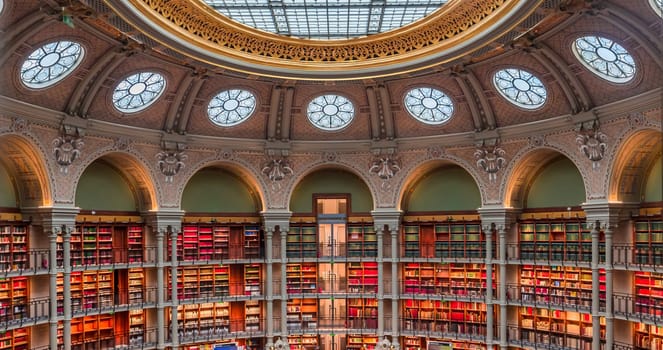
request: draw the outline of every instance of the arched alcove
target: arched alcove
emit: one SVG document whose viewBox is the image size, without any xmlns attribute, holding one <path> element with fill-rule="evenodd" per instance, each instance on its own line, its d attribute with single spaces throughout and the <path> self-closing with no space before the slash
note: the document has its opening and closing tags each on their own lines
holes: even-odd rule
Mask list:
<svg viewBox="0 0 663 350">
<path fill-rule="evenodd" d="M 465 211 L 474 211 L 481 206 L 481 197 L 479 189 L 472 176 L 464 169 L 458 165 L 450 164 L 446 164 L 430 170 L 421 176 L 413 181 L 407 189 L 401 205 L 404 211 L 409 212 L 432 212 Z"/>
<path fill-rule="evenodd" d="M 329 168 L 315 171 L 304 177 L 295 187 L 292 193 L 290 203 L 290 210 L 294 213 L 313 213 L 313 208 L 314 195 L 321 194 L 337 195 L 341 194 L 345 194 L 349 195 L 349 212 L 354 213 L 369 213 L 373 208 L 373 199 L 369 188 L 357 175 L 342 169 L 333 169 Z"/>
<path fill-rule="evenodd" d="M 252 187 L 245 182 L 236 173 L 224 168 L 218 167 L 208 167 L 200 170 L 191 177 L 186 185 L 182 195 L 181 208 L 189 213 L 255 213 L 261 210 L 261 204 L 256 192 Z"/>
<path fill-rule="evenodd" d="M 578 206 L 584 202 L 586 197 L 582 177 L 575 165 L 567 158 L 563 156 L 559 156 L 542 166 L 536 173 L 531 180 L 527 188 L 525 203 L 525 208 L 540 208 L 571 207 Z"/>
<path fill-rule="evenodd" d="M 15 186 L 9 173 L 6 166 L 0 161 L 0 208 L 18 208 L 19 204 Z"/>
<path fill-rule="evenodd" d="M 110 164 L 102 160 L 97 160 L 89 165 L 82 174 L 78 182 L 76 193 L 75 204 L 83 210 L 98 211 L 124 211 L 135 212 L 139 210 L 138 203 L 135 196 L 134 191 L 125 177 L 114 167 Z"/>
<path fill-rule="evenodd" d="M 47 206 L 52 204 L 52 197 L 50 187 L 50 179 L 42 153 L 32 142 L 20 136 L 12 135 L 0 137 L 0 166 L 4 166 L 7 175 L 13 185 L 15 202 L 14 206 L 27 207 L 34 207 Z M 8 197 L 7 201 L 12 201 Z"/>
</svg>

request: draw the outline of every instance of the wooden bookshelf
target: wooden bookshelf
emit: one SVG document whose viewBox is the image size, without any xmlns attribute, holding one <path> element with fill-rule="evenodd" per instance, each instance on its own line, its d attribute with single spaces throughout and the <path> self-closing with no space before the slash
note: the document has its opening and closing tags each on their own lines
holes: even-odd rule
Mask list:
<svg viewBox="0 0 663 350">
<path fill-rule="evenodd" d="M 357 350 L 372 350 L 376 349 L 379 339 L 377 335 L 355 334 L 348 334 L 347 339 L 346 350 L 352 349 Z"/>
<path fill-rule="evenodd" d="M 180 336 L 189 337 L 196 335 L 202 335 L 226 332 L 230 331 L 230 302 L 217 302 L 215 303 L 208 303 L 194 304 L 178 305 L 177 310 L 177 319 Z"/>
<path fill-rule="evenodd" d="M 288 342 L 290 346 L 290 350 L 318 350 L 319 339 L 319 335 L 309 335 L 288 335 Z"/>
<path fill-rule="evenodd" d="M 377 299 L 371 298 L 355 298 L 347 300 L 347 328 L 358 329 L 377 329 L 378 305 Z"/>
<path fill-rule="evenodd" d="M 261 258 L 261 232 L 258 226 L 250 225 L 233 224 L 229 225 L 220 225 L 209 223 L 196 223 L 182 225 L 182 234 L 177 237 L 177 250 L 178 260 L 183 261 L 217 261 L 227 259 L 254 259 Z M 169 249 L 169 258 L 171 253 Z"/>
<path fill-rule="evenodd" d="M 128 263 L 139 263 L 144 261 L 144 245 L 143 230 L 142 226 L 132 225 L 128 227 L 127 234 L 127 247 Z"/>
<path fill-rule="evenodd" d="M 230 284 L 230 265 L 221 264 L 217 265 L 193 266 L 181 267 L 178 268 L 177 283 L 178 289 L 177 294 L 179 300 L 214 297 L 221 297 L 230 295 L 231 291 Z M 172 292 L 171 275 L 169 271 L 168 276 L 168 286 L 169 294 Z"/>
<path fill-rule="evenodd" d="M 570 221 L 566 220 L 546 221 L 539 220 L 533 221 L 522 222 L 518 225 L 519 231 L 519 238 L 520 260 L 568 261 L 574 261 L 591 262 L 592 256 L 592 247 L 591 228 L 583 221 Z M 600 243 L 600 261 L 605 261 L 605 245 Z M 604 236 L 601 232 L 600 241 L 604 243 Z"/>
<path fill-rule="evenodd" d="M 635 303 L 635 312 L 647 315 L 659 319 L 663 318 L 663 273 L 645 272 L 638 271 L 634 273 L 634 294 L 636 298 Z"/>
<path fill-rule="evenodd" d="M 413 337 L 402 337 L 402 344 L 404 344 L 404 350 L 424 350 L 422 349 L 431 350 L 483 350 L 488 349 L 488 346 L 479 342 L 457 340 L 451 339 L 435 338 Z"/>
<path fill-rule="evenodd" d="M 261 233 L 259 227 L 255 226 L 244 226 L 244 258 L 261 258 L 261 239 L 260 235 Z"/>
<path fill-rule="evenodd" d="M 71 233 L 70 246 L 70 256 L 71 266 L 106 265 L 121 263 L 139 263 L 144 261 L 144 244 L 143 229 L 142 225 L 116 224 L 108 224 L 102 223 L 96 224 L 84 223 L 76 225 L 76 230 Z M 56 244 L 57 252 L 57 266 L 63 266 L 63 254 L 62 237 L 58 236 Z"/>
<path fill-rule="evenodd" d="M 486 270 L 484 264 L 435 263 L 405 263 L 403 266 L 403 294 L 408 295 L 452 295 L 456 297 L 477 298 L 484 297 L 486 290 Z M 493 294 L 496 287 L 496 278 L 494 270 L 493 273 Z"/>
<path fill-rule="evenodd" d="M 114 315 L 104 314 L 74 318 L 71 321 L 71 338 L 72 350 L 94 349 L 101 349 L 114 348 L 115 344 L 115 330 Z M 58 343 L 62 345 L 61 332 L 63 325 L 61 320 L 58 325 L 59 329 L 58 332 L 59 336 Z"/>
<path fill-rule="evenodd" d="M 0 350 L 26 350 L 30 349 L 30 332 L 29 334 L 30 327 L 24 327 L 13 330 L 9 330 L 0 332 Z"/>
<path fill-rule="evenodd" d="M 371 222 L 365 224 L 349 224 L 347 228 L 347 257 L 377 257 L 377 235 Z"/>
<path fill-rule="evenodd" d="M 419 225 L 414 225 L 408 224 L 403 226 L 403 257 L 410 258 L 417 258 L 422 256 L 420 249 L 419 236 L 420 238 L 419 232 L 420 228 Z"/>
<path fill-rule="evenodd" d="M 262 319 L 261 306 L 260 301 L 257 300 L 245 301 L 245 332 L 256 332 L 261 330 Z"/>
<path fill-rule="evenodd" d="M 315 263 L 290 263 L 286 265 L 286 276 L 287 284 L 286 286 L 288 294 L 297 294 L 316 293 L 318 292 L 317 283 L 317 267 Z"/>
<path fill-rule="evenodd" d="M 403 233 L 404 257 L 415 258 L 469 259 L 477 259 L 485 257 L 485 236 L 481 229 L 480 223 L 472 221 L 462 222 L 432 222 L 408 223 L 403 226 Z"/>
<path fill-rule="evenodd" d="M 486 307 L 485 303 L 456 301 L 427 300 L 413 299 L 407 299 L 403 301 L 403 317 L 404 321 L 403 328 L 405 330 L 421 332 L 432 332 L 455 333 L 485 335 L 486 331 Z"/>
<path fill-rule="evenodd" d="M 28 268 L 28 234 L 27 225 L 20 223 L 15 224 L 0 224 L 0 270 L 8 271 L 9 270 L 20 270 Z"/>
<path fill-rule="evenodd" d="M 262 294 L 262 285 L 261 264 L 244 264 L 244 294 L 250 296 L 257 296 Z"/>
<path fill-rule="evenodd" d="M 287 330 L 311 330 L 312 332 L 317 330 L 318 322 L 318 310 L 317 299 L 289 299 L 286 306 L 287 316 Z"/>
<path fill-rule="evenodd" d="M 27 316 L 28 310 L 29 285 L 27 277 L 11 277 L 7 278 L 0 278 L 0 321 L 6 322 L 8 321 L 19 320 Z"/>
<path fill-rule="evenodd" d="M 633 346 L 634 350 L 663 350 L 663 326 L 659 326 L 635 322 L 634 325 L 634 331 Z"/>
<path fill-rule="evenodd" d="M 561 306 L 574 305 L 590 311 L 592 300 L 592 271 L 588 268 L 549 266 L 522 265 L 520 268 L 520 292 L 521 300 L 525 302 L 560 305 Z M 599 278 L 599 284 L 600 306 L 604 308 L 606 296 L 605 271 L 601 268 Z"/>
<path fill-rule="evenodd" d="M 71 294 L 71 305 L 73 313 L 110 307 L 114 306 L 114 272 L 111 270 L 85 271 L 72 272 L 70 276 Z M 59 314 L 63 312 L 63 274 L 58 274 L 56 287 L 58 295 L 58 304 L 57 308 Z"/>
<path fill-rule="evenodd" d="M 347 273 L 348 293 L 377 293 L 378 285 L 378 266 L 376 262 L 347 262 Z"/>
<path fill-rule="evenodd" d="M 145 285 L 144 270 L 140 268 L 132 268 L 128 270 L 128 300 L 129 304 L 141 304 L 144 300 L 144 287 Z"/>
<path fill-rule="evenodd" d="M 145 314 L 144 310 L 140 309 L 140 310 L 128 310 L 129 324 L 129 345 L 138 345 L 144 343 L 144 334 L 146 325 L 145 318 Z"/>
<path fill-rule="evenodd" d="M 591 314 L 568 311 L 556 310 L 552 310 L 544 308 L 526 307 L 520 307 L 520 323 L 521 339 L 533 343 L 543 343 L 560 346 L 578 349 L 584 349 L 591 345 L 592 341 L 592 319 Z M 601 335 L 602 341 L 605 336 L 605 320 L 601 318 Z"/>
<path fill-rule="evenodd" d="M 318 257 L 317 244 L 317 230 L 316 226 L 308 225 L 302 225 L 295 223 L 291 223 L 289 231 L 287 234 L 286 243 L 286 254 L 288 258 L 314 258 Z"/>
<path fill-rule="evenodd" d="M 634 222 L 634 235 L 633 240 L 636 250 L 634 255 L 635 263 L 651 265 L 663 265 L 663 221 L 660 217 L 656 219 L 649 219 L 645 220 L 639 219 Z"/>
</svg>

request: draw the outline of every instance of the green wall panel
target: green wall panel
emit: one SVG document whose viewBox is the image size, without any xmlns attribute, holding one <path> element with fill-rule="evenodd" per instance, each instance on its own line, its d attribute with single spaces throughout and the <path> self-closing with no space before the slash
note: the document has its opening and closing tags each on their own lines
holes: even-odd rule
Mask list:
<svg viewBox="0 0 663 350">
<path fill-rule="evenodd" d="M 293 192 L 290 203 L 290 210 L 295 213 L 312 213 L 313 194 L 326 193 L 331 194 L 346 193 L 350 193 L 351 197 L 351 210 L 356 213 L 360 212 L 367 213 L 373 210 L 373 201 L 372 196 L 368 187 L 360 178 L 353 174 L 346 171 L 335 169 L 328 169 L 317 171 L 308 175 L 298 183 Z"/>
<path fill-rule="evenodd" d="M 181 206 L 184 211 L 189 212 L 212 213 L 254 213 L 260 210 L 261 206 L 257 204 L 254 200 L 251 189 L 234 174 L 225 170 L 217 168 L 207 168 L 199 171 L 192 177 L 186 186 L 183 193 Z"/>
<path fill-rule="evenodd" d="M 129 185 L 116 169 L 109 165 L 103 162 L 98 161 L 89 165 L 85 170 L 79 180 L 76 192 L 75 205 L 84 210 L 134 211 L 139 210 L 133 193 Z"/>
<path fill-rule="evenodd" d="M 645 202 L 654 202 L 663 201 L 663 166 L 662 159 L 663 158 L 659 157 L 650 170 L 646 183 L 644 191 L 643 200 Z"/>
<path fill-rule="evenodd" d="M 538 208 L 561 207 L 577 206 L 584 202 L 586 198 L 583 180 L 581 174 L 572 162 L 567 157 L 560 157 L 547 164 L 535 177 L 532 182 L 527 194 L 526 203 L 526 208 Z"/>
<path fill-rule="evenodd" d="M 18 207 L 18 202 L 16 196 L 16 192 L 14 187 L 11 181 L 11 178 L 5 167 L 0 162 L 0 207 L 13 208 Z"/>
<path fill-rule="evenodd" d="M 460 211 L 475 210 L 481 206 L 481 198 L 479 190 L 473 178 L 462 168 L 458 166 L 446 166 L 431 171 L 422 177 L 414 186 L 411 193 L 404 199 L 408 201 L 403 207 L 409 212 L 426 211 Z"/>
</svg>

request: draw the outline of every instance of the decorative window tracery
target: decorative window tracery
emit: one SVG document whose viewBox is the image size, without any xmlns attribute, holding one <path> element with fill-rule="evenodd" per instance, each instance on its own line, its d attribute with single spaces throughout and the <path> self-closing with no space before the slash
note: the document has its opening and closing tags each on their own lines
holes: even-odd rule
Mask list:
<svg viewBox="0 0 663 350">
<path fill-rule="evenodd" d="M 589 70 L 603 79 L 617 83 L 625 83 L 629 81 L 634 77 L 636 70 L 636 65 L 634 59 L 624 47 L 612 40 L 603 37 L 595 36 L 584 36 L 575 40 L 573 46 L 573 51 L 577 59 Z"/>
<path fill-rule="evenodd" d="M 23 83 L 30 88 L 43 88 L 51 86 L 62 80 L 72 72 L 80 63 L 84 55 L 84 48 L 78 43 L 64 40 L 49 43 L 42 46 L 30 54 L 22 64 L 20 72 L 20 76 Z"/>
<path fill-rule="evenodd" d="M 346 98 L 339 95 L 328 94 L 314 98 L 309 104 L 307 110 L 307 115 L 310 122 L 315 126 L 323 130 L 329 131 L 333 131 L 341 129 L 347 126 L 353 120 L 355 111 L 352 102 Z"/>
<path fill-rule="evenodd" d="M 207 110 L 209 119 L 216 125 L 227 127 L 236 125 L 244 121 L 254 113 L 256 105 L 256 98 L 254 94 L 247 90 L 235 89 L 231 89 L 220 92 L 210 100 Z"/>
<path fill-rule="evenodd" d="M 412 88 L 406 95 L 404 101 L 407 111 L 416 119 L 426 124 L 435 125 L 443 124 L 451 119 L 454 109 L 453 101 L 442 91 L 429 87 Z"/>
<path fill-rule="evenodd" d="M 547 91 L 540 79 L 531 73 L 521 69 L 511 68 L 507 68 L 496 72 L 493 78 L 493 82 L 498 92 L 507 100 L 517 106 L 527 109 L 535 109 L 540 107 L 546 102 L 547 96 Z"/>
<path fill-rule="evenodd" d="M 137 112 L 146 108 L 156 101 L 164 91 L 166 82 L 164 77 L 160 74 L 148 71 L 133 74 L 122 80 L 115 88 L 112 96 L 113 104 L 119 111 L 127 113 Z"/>
</svg>

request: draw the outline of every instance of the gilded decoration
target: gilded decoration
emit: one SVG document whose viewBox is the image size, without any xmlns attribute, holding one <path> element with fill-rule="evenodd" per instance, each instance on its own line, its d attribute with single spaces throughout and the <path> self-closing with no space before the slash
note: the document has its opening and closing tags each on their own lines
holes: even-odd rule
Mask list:
<svg viewBox="0 0 663 350">
<path fill-rule="evenodd" d="M 439 10 L 417 22 L 399 29 L 359 38 L 329 41 L 300 39 L 264 32 L 233 21 L 217 12 L 201 1 L 181 0 L 129 0 L 134 21 L 146 20 L 165 29 L 180 42 L 186 42 L 197 47 L 193 50 L 179 49 L 183 54 L 207 57 L 206 61 L 222 60 L 208 63 L 237 65 L 236 60 L 240 60 L 245 68 L 252 64 L 273 69 L 277 67 L 290 69 L 327 72 L 332 71 L 345 74 L 375 67 L 382 67 L 416 61 L 421 66 L 421 59 L 429 59 L 428 66 L 441 63 L 440 56 L 445 54 L 448 60 L 478 49 L 506 32 L 523 20 L 539 5 L 541 1 L 503 0 L 476 0 L 452 1 Z M 505 16 L 509 18 L 508 25 L 503 24 Z M 401 65 L 399 72 L 404 72 Z"/>
</svg>

